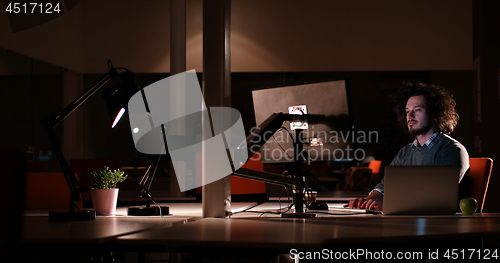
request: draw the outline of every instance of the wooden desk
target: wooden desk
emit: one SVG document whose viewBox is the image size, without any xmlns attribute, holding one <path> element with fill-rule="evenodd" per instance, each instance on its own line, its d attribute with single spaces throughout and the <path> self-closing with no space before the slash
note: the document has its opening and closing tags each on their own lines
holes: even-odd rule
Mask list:
<svg viewBox="0 0 500 263">
<path fill-rule="evenodd" d="M 48 262 L 84 262 L 94 255 L 109 255 L 110 251 L 115 251 L 114 245 L 117 237 L 125 235 L 154 229 L 171 227 L 177 224 L 183 224 L 188 222 L 193 218 L 189 216 L 142 217 L 115 216 L 111 217 L 97 216 L 95 220 L 87 221 L 63 222 L 57 222 L 49 221 L 47 216 L 23 216 L 22 241 L 21 249 L 30 253 L 19 253 L 19 262 L 36 262 L 41 259 Z"/>
<path fill-rule="evenodd" d="M 467 248 L 481 247 L 480 238 L 486 237 L 498 241 L 500 236 L 500 214 L 477 214 L 470 216 L 457 215 L 451 216 L 420 216 L 350 215 L 322 216 L 311 219 L 283 219 L 279 217 L 269 217 L 259 218 L 259 214 L 240 213 L 230 219 L 214 218 L 201 219 L 201 203 L 196 204 L 169 204 L 174 215 L 163 217 L 128 217 L 123 214 L 111 217 L 97 217 L 95 221 L 77 222 L 49 222 L 46 216 L 33 215 L 24 217 L 22 242 L 34 258 L 57 254 L 63 260 L 74 259 L 75 255 L 86 256 L 93 253 L 102 253 L 106 251 L 133 251 L 140 252 L 155 251 L 208 253 L 212 255 L 222 255 L 228 252 L 240 255 L 273 255 L 290 253 L 290 249 L 317 251 L 327 248 L 343 249 L 379 246 L 388 247 L 399 247 L 404 244 L 413 249 L 426 249 L 444 243 Z M 250 210 L 266 210 L 276 208 L 277 203 L 267 203 Z M 233 212 L 252 205 L 232 203 Z M 183 209 L 185 215 L 177 214 Z M 462 243 L 463 240 L 475 242 Z"/>
<path fill-rule="evenodd" d="M 95 220 L 86 221 L 64 222 L 52 222 L 48 220 L 48 211 L 27 211 L 23 217 L 22 236 L 22 243 L 27 244 L 70 244 L 74 243 L 101 244 L 113 241 L 120 236 L 138 232 L 161 228 L 168 228 L 174 225 L 180 225 L 202 218 L 202 203 L 172 203 L 168 204 L 171 215 L 161 217 L 159 216 L 127 216 L 127 208 L 123 207 L 117 208 L 117 213 L 113 216 L 97 216 Z M 232 211 L 236 212 L 243 209 L 255 206 L 257 203 L 232 203 Z"/>
<path fill-rule="evenodd" d="M 496 237 L 500 236 L 500 215 L 464 217 L 460 216 L 440 217 L 388 217 L 380 215 L 373 215 L 369 217 L 338 217 L 332 218 L 324 217 L 313 219 L 291 219 L 271 218 L 249 219 L 229 219 L 207 218 L 179 226 L 152 231 L 148 231 L 122 236 L 117 239 L 117 244 L 129 244 L 160 245 L 171 248 L 182 250 L 201 247 L 208 248 L 288 249 L 293 248 L 318 250 L 329 244 L 393 242 L 398 241 L 417 241 L 437 239 L 462 238 L 487 235 Z"/>
<path fill-rule="evenodd" d="M 127 217 L 126 216 L 102 217 L 98 216 L 95 220 L 88 221 L 66 222 L 50 222 L 46 216 L 27 216 L 23 218 L 22 241 L 25 244 L 47 244 L 51 245 L 66 244 L 103 244 L 113 242 L 117 237 L 133 233 L 159 228 L 167 228 L 177 224 L 183 224 L 192 220 L 192 217 L 180 216 L 150 217 Z"/>
<path fill-rule="evenodd" d="M 390 250 L 404 248 L 409 251 L 427 251 L 432 248 L 483 248 L 482 237 L 490 238 L 497 242 L 500 238 L 500 214 L 476 214 L 468 217 L 460 214 L 449 216 L 394 216 L 366 214 L 325 216 L 309 219 L 285 219 L 275 216 L 262 217 L 257 213 L 248 214 L 242 213 L 230 219 L 208 218 L 173 227 L 141 232 L 118 237 L 116 242 L 118 246 L 134 247 L 140 249 L 154 248 L 170 252 L 179 252 L 200 253 L 213 258 L 221 255 L 246 256 L 265 255 L 272 257 L 281 254 L 289 254 L 292 248 L 298 251 L 319 251 L 326 249 L 342 250 L 364 248 Z M 275 204 L 266 203 L 250 210 L 268 209 L 275 208 Z"/>
<path fill-rule="evenodd" d="M 169 205 L 171 215 L 161 217 L 159 216 L 149 216 L 145 217 L 135 216 L 127 216 L 127 209 L 122 207 L 117 209 L 117 214 L 114 216 L 97 216 L 95 220 L 85 221 L 63 222 L 58 222 L 48 221 L 48 211 L 27 211 L 23 217 L 21 242 L 23 247 L 31 253 L 23 254 L 25 261 L 29 261 L 38 258 L 48 257 L 47 261 L 56 260 L 66 260 L 75 259 L 72 257 L 85 257 L 89 255 L 115 250 L 115 242 L 118 237 L 130 234 L 169 228 L 173 226 L 180 225 L 202 218 L 202 203 L 173 203 L 162 205 Z M 255 203 L 232 203 L 232 211 L 236 211 L 257 205 Z M 54 254 L 58 256 L 57 259 L 53 259 Z"/>
</svg>

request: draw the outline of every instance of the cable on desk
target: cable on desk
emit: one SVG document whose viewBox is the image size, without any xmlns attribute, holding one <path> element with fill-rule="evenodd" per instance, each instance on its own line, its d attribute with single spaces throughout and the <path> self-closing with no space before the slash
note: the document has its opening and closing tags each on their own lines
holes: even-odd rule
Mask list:
<svg viewBox="0 0 500 263">
<path fill-rule="evenodd" d="M 158 209 L 159 209 L 160 217 L 163 217 L 162 210 L 159 204 L 157 204 L 149 193 L 148 192 L 148 197 L 150 198 L 153 203 L 153 204 L 157 205 Z"/>
<path fill-rule="evenodd" d="M 287 198 L 288 208 L 286 212 L 285 210 L 285 213 L 290 210 L 292 205 L 290 205 L 291 201 L 290 203 L 290 195 L 291 197 L 290 193 L 293 192 L 288 186 L 284 186 L 284 188 L 287 194 Z M 279 211 L 282 209 L 281 206 L 281 200 L 282 196 L 280 194 L 280 197 L 278 199 L 279 204 L 279 208 L 278 212 Z M 286 175 L 287 171 L 285 171 L 281 174 L 283 175 Z"/>
<path fill-rule="evenodd" d="M 293 205 L 289 205 L 289 206 L 285 208 L 281 208 L 276 211 L 277 212 L 271 211 L 248 211 L 253 208 L 255 207 L 250 207 L 241 211 L 233 212 L 232 211 L 231 215 L 242 213 L 260 213 L 264 214 L 268 213 L 279 214 L 283 213 L 283 212 L 279 210 L 287 209 L 286 210 L 285 212 L 289 211 Z"/>
<path fill-rule="evenodd" d="M 282 210 L 280 209 L 277 211 L 250 211 L 246 210 L 240 211 L 233 213 L 234 216 L 234 214 L 243 213 L 255 213 L 262 214 L 258 217 L 262 217 L 265 214 L 273 214 L 280 215 L 284 212 L 279 210 Z M 286 213 L 287 211 L 291 209 L 292 205 L 291 205 L 287 207 L 282 209 L 287 209 L 285 212 Z"/>
<path fill-rule="evenodd" d="M 288 201 L 289 205 L 287 207 L 281 208 L 281 195 L 279 199 L 279 208 L 276 212 L 272 211 L 248 211 L 253 208 L 255 207 L 250 207 L 241 211 L 236 212 L 232 212 L 231 215 L 248 212 L 249 213 L 259 213 L 263 214 L 259 217 L 267 213 L 270 213 L 280 215 L 287 212 L 293 207 L 293 203 L 290 203 L 290 196 L 288 193 Z M 286 190 L 288 187 L 284 186 Z M 289 193 L 289 191 L 286 192 Z"/>
</svg>

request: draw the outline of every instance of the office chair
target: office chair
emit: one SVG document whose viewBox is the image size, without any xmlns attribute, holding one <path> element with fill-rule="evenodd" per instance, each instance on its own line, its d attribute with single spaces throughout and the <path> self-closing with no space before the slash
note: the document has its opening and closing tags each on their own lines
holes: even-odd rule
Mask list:
<svg viewBox="0 0 500 263">
<path fill-rule="evenodd" d="M 351 192 L 356 191 L 361 191 L 366 192 L 370 190 L 370 184 L 372 173 L 372 169 L 365 167 L 359 167 L 355 166 L 347 169 L 345 176 L 345 191 Z"/>
<path fill-rule="evenodd" d="M 26 172 L 26 179 L 25 210 L 68 209 L 70 197 L 70 192 L 64 176 L 62 172 Z M 83 209 L 82 200 L 73 202 L 81 209 L 82 207 Z M 78 178 L 78 173 L 74 175 Z"/>
<path fill-rule="evenodd" d="M 484 207 L 484 204 L 489 182 L 493 164 L 493 160 L 490 158 L 469 158 L 469 162 L 470 170 L 468 174 L 470 181 L 469 197 L 473 197 L 477 200 L 478 204 L 479 211 L 482 212 Z"/>
<path fill-rule="evenodd" d="M 380 172 L 382 164 L 382 161 L 378 160 L 373 160 L 369 162 L 368 167 L 362 167 L 354 166 L 356 167 L 351 167 L 346 171 L 345 176 L 345 191 L 368 191 L 372 189 L 376 184 L 380 182 L 381 178 L 380 177 Z"/>
<path fill-rule="evenodd" d="M 373 160 L 369 162 L 368 169 L 369 167 L 372 171 L 372 173 L 370 181 L 370 189 L 372 188 L 381 181 L 381 175 L 380 171 L 382 166 L 382 161 L 380 160 Z"/>
<path fill-rule="evenodd" d="M 260 194 L 267 195 L 266 188 L 266 184 L 263 182 L 248 179 L 234 176 L 231 176 L 231 195 L 256 194 Z M 261 160 L 260 156 L 260 152 L 257 152 L 249 159 L 247 163 L 242 166 L 244 168 L 260 171 L 264 171 L 264 166 Z"/>
</svg>

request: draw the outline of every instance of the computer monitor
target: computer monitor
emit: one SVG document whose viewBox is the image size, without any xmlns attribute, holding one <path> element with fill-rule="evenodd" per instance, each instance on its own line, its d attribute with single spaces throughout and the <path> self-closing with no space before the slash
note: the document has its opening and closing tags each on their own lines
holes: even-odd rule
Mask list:
<svg viewBox="0 0 500 263">
<path fill-rule="evenodd" d="M 276 163 L 293 162 L 295 154 L 293 141 L 295 132 L 291 131 L 296 128 L 304 129 L 302 138 L 304 153 L 307 162 L 348 160 L 355 159 L 356 135 L 354 128 L 349 86 L 347 80 L 327 82 L 281 87 L 256 90 L 252 92 L 256 123 L 259 124 L 266 120 L 271 114 L 281 112 L 287 114 L 301 114 L 305 113 L 308 115 L 307 122 L 301 120 L 293 121 L 285 120 L 281 129 L 274 133 L 260 149 L 262 163 Z M 257 127 L 251 130 L 251 134 L 258 134 L 253 140 L 263 139 Z"/>
</svg>

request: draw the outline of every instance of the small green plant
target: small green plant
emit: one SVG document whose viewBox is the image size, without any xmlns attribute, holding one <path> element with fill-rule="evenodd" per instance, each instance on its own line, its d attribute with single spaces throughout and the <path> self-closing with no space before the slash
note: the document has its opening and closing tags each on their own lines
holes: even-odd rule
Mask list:
<svg viewBox="0 0 500 263">
<path fill-rule="evenodd" d="M 96 172 L 95 171 L 91 172 L 91 182 L 93 185 L 95 189 L 111 189 L 116 188 L 117 183 L 122 182 L 129 176 L 125 175 L 123 171 L 117 170 L 112 171 L 106 166 L 103 168 L 105 168 L 106 169 Z"/>
</svg>

